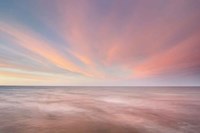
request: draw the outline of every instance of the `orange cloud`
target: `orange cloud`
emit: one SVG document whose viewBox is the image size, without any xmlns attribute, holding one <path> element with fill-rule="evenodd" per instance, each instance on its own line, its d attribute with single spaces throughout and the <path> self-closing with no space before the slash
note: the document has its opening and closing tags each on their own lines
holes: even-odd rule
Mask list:
<svg viewBox="0 0 200 133">
<path fill-rule="evenodd" d="M 1 23 L 0 26 L 0 30 L 5 33 L 12 37 L 13 41 L 14 41 L 21 46 L 45 58 L 56 65 L 57 66 L 70 71 L 80 73 L 84 75 L 89 75 L 88 73 L 83 71 L 80 67 L 76 65 L 71 61 L 65 57 L 60 54 L 55 48 L 51 47 L 53 45 L 49 43 L 49 42 L 42 39 L 38 37 L 38 36 L 31 32 L 26 30 L 22 27 L 20 27 L 20 30 L 12 26 L 5 24 Z"/>
</svg>

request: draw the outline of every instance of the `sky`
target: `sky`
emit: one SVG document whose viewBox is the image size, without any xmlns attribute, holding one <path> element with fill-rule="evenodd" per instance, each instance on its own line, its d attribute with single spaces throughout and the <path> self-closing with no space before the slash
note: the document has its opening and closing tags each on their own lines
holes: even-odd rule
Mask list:
<svg viewBox="0 0 200 133">
<path fill-rule="evenodd" d="M 64 85 L 91 86 L 95 85 L 105 86 L 109 85 L 118 86 L 187 86 L 200 86 L 200 0 L 1 0 L 0 5 L 0 85 Z"/>
</svg>

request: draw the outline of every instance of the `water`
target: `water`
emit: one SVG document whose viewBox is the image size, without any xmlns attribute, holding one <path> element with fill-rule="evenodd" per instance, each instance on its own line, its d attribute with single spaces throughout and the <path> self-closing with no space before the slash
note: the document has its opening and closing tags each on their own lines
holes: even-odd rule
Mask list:
<svg viewBox="0 0 200 133">
<path fill-rule="evenodd" d="M 200 133 L 200 88 L 196 87 L 0 87 L 0 133 Z"/>
</svg>

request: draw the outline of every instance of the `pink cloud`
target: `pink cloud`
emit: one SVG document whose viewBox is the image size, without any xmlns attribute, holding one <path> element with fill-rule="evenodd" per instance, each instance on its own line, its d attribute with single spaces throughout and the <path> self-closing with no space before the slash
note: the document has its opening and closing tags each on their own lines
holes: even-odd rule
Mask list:
<svg viewBox="0 0 200 133">
<path fill-rule="evenodd" d="M 200 48 L 199 41 L 200 43 L 199 34 L 196 34 L 188 38 L 178 44 L 174 47 L 161 53 L 156 54 L 151 58 L 138 65 L 136 65 L 133 69 L 133 73 L 135 76 L 144 77 L 159 75 L 165 75 L 169 73 L 173 74 L 171 73 L 184 72 L 181 70 L 185 70 L 185 73 L 193 71 L 199 67 L 200 67 L 200 63 L 199 59 L 200 57 L 199 50 Z M 194 69 L 192 70 L 189 69 Z"/>
</svg>

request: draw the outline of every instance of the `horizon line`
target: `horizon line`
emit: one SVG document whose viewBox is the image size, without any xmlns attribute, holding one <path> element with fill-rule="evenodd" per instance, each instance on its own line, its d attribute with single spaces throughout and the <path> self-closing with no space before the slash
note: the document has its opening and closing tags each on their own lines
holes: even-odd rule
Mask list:
<svg viewBox="0 0 200 133">
<path fill-rule="evenodd" d="M 0 87 L 200 87 L 199 85 L 186 85 L 188 86 L 180 85 L 140 85 L 138 86 L 139 85 L 133 86 L 135 85 L 116 85 L 118 86 L 112 85 L 85 85 L 87 86 L 81 85 L 0 85 Z"/>
</svg>

